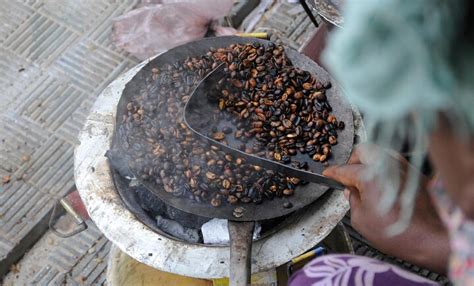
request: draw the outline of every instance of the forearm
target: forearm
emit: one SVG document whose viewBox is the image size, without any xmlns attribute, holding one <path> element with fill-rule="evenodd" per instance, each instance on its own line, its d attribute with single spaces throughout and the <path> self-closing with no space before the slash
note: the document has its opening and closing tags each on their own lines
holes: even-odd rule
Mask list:
<svg viewBox="0 0 474 286">
<path fill-rule="evenodd" d="M 447 231 L 443 228 L 437 226 L 437 230 L 427 229 L 419 224 L 413 223 L 406 231 L 399 235 L 388 238 L 388 236 L 384 242 L 382 238 L 375 241 L 369 241 L 372 245 L 387 254 L 401 259 L 413 264 L 423 267 L 441 274 L 446 274 L 450 254 L 449 237 Z"/>
<path fill-rule="evenodd" d="M 434 271 L 440 274 L 447 274 L 448 269 L 448 265 L 450 254 L 450 249 L 449 236 L 446 231 L 442 233 L 432 234 L 421 242 L 422 245 L 419 257 L 412 254 L 409 261 L 413 261 L 414 264 L 425 267 Z"/>
</svg>

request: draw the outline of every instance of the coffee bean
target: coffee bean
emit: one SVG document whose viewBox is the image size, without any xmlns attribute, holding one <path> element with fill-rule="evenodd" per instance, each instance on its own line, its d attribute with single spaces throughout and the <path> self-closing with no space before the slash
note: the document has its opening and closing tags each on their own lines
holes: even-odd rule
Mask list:
<svg viewBox="0 0 474 286">
<path fill-rule="evenodd" d="M 216 132 L 212 134 L 212 138 L 216 140 L 220 140 L 218 141 L 225 139 L 225 135 L 224 132 Z"/>
<path fill-rule="evenodd" d="M 230 127 L 224 127 L 222 130 L 223 133 L 225 134 L 229 134 L 233 132 L 232 128 Z"/>
<path fill-rule="evenodd" d="M 283 193 L 285 196 L 290 196 L 294 194 L 294 190 L 292 189 L 285 189 L 284 188 Z"/>
</svg>

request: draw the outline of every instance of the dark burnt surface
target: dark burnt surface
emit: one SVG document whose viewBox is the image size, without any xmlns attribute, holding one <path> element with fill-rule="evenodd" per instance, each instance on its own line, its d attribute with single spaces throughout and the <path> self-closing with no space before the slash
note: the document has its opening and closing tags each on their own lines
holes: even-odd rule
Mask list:
<svg viewBox="0 0 474 286">
<path fill-rule="evenodd" d="M 282 199 L 277 199 L 264 201 L 261 205 L 243 204 L 244 216 L 237 218 L 232 215 L 236 206 L 226 205 L 214 208 L 208 204 L 198 203 L 173 194 L 176 190 L 165 191 L 162 180 L 154 181 L 141 180 L 145 186 L 167 204 L 184 211 L 207 217 L 214 217 L 238 220 L 261 220 L 289 214 L 295 210 L 311 203 L 324 193 L 325 188 L 314 184 L 310 184 L 297 188 L 294 196 Z M 157 78 L 153 78 L 153 69 L 162 67 L 166 64 L 173 64 L 188 57 L 205 54 L 212 47 L 225 47 L 233 43 L 260 42 L 264 44 L 269 42 L 235 37 L 223 37 L 206 39 L 179 47 L 165 53 L 153 60 L 140 71 L 126 87 L 117 109 L 117 131 L 119 132 L 120 146 L 125 153 L 136 146 L 132 146 L 123 135 L 122 124 L 122 117 L 133 97 L 156 93 L 159 82 Z M 332 87 L 328 95 L 329 100 L 339 118 L 343 115 L 342 119 L 346 122 L 346 126 L 340 137 L 339 143 L 334 149 L 334 163 L 342 163 L 346 161 L 350 154 L 353 138 L 352 114 L 350 108 L 339 95 L 337 87 Z M 305 57 L 292 50 L 286 50 L 294 65 L 309 71 L 322 80 L 328 81 L 330 79 L 326 72 Z M 174 116 L 181 116 L 182 106 L 176 109 Z M 283 208 L 290 203 L 294 208 Z M 163 170 L 168 168 L 171 166 L 163 166 Z M 132 163 L 136 162 L 134 157 Z"/>
</svg>

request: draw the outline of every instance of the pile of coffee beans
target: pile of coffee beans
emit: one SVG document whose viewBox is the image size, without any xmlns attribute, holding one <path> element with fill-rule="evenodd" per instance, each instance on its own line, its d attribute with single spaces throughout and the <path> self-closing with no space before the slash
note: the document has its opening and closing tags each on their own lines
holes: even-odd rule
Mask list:
<svg viewBox="0 0 474 286">
<path fill-rule="evenodd" d="M 322 163 L 325 159 L 314 156 L 329 156 L 331 141 L 336 144 L 337 138 L 336 129 L 344 126 L 330 112 L 330 107 L 325 98 L 324 91 L 330 85 L 320 83 L 308 73 L 294 68 L 286 57 L 283 47 L 271 45 L 267 47 L 257 44 L 233 45 L 226 48 L 212 49 L 205 55 L 151 68 L 152 81 L 146 90 L 132 96 L 118 131 L 119 141 L 130 157 L 129 168 L 141 179 L 154 183 L 157 187 L 178 197 L 184 197 L 218 207 L 223 204 L 258 203 L 276 198 L 293 195 L 297 186 L 305 183 L 296 178 L 277 173 L 246 163 L 243 159 L 229 155 L 195 136 L 183 122 L 183 109 L 191 93 L 202 78 L 220 64 L 225 63 L 229 78 L 221 82 L 221 94 L 216 98 L 219 116 L 234 123 L 239 129 L 224 128 L 220 131 L 215 127 L 212 135 L 215 139 L 225 141 L 230 134 L 242 138 L 242 149 L 250 153 L 263 154 L 285 163 L 294 152 L 306 152 Z M 258 140 L 250 147 L 245 141 L 253 136 Z M 292 207 L 291 203 L 281 201 L 285 207 Z M 301 168 L 305 168 L 304 164 L 291 162 Z"/>
<path fill-rule="evenodd" d="M 254 138 L 266 146 L 267 152 L 257 154 L 284 163 L 291 163 L 291 157 L 299 152 L 308 154 L 314 161 L 326 163 L 331 154 L 331 146 L 337 144 L 337 129 L 344 129 L 344 122 L 340 121 L 331 113 L 332 109 L 327 100 L 325 90 L 331 87 L 329 82 L 321 83 L 308 72 L 294 67 L 287 58 L 282 46 L 276 47 L 272 45 L 268 47 L 249 45 L 233 45 L 226 49 L 221 49 L 212 55 L 217 59 L 222 58 L 228 63 L 226 70 L 229 76 L 219 82 L 215 93 L 211 93 L 211 99 L 216 101 L 220 110 L 224 110 L 231 113 L 240 119 L 239 128 L 234 134 L 235 139 L 239 139 L 243 137 Z M 213 133 L 212 137 L 217 140 L 225 140 L 226 130 Z"/>
</svg>

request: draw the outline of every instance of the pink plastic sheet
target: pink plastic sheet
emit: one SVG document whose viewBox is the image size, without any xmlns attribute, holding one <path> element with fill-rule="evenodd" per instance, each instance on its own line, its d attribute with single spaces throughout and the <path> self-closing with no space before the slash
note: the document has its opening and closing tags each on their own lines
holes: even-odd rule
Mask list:
<svg viewBox="0 0 474 286">
<path fill-rule="evenodd" d="M 204 37 L 209 28 L 215 29 L 216 35 L 229 35 L 235 32 L 234 28 L 223 27 L 216 25 L 215 20 L 227 15 L 233 5 L 234 0 L 144 0 L 140 7 L 114 19 L 112 39 L 116 46 L 125 50 L 140 59 L 144 59 L 179 45 Z"/>
</svg>

